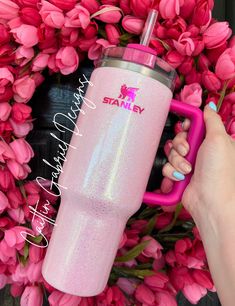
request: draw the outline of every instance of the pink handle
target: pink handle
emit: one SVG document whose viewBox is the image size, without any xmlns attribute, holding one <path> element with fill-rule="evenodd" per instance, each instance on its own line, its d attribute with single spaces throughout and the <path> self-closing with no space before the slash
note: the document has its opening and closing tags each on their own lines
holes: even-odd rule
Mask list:
<svg viewBox="0 0 235 306">
<path fill-rule="evenodd" d="M 190 128 L 187 139 L 190 146 L 190 150 L 186 158 L 194 167 L 198 150 L 204 138 L 205 132 L 205 127 L 204 123 L 203 114 L 201 110 L 195 107 L 180 101 L 172 100 L 170 108 L 170 111 L 190 119 L 191 123 Z M 178 204 L 181 200 L 184 191 L 189 183 L 193 173 L 193 171 L 187 175 L 183 181 L 175 182 L 172 189 L 170 193 L 164 194 L 159 194 L 151 192 L 146 192 L 144 195 L 143 202 L 149 204 L 155 205 L 170 206 Z"/>
</svg>

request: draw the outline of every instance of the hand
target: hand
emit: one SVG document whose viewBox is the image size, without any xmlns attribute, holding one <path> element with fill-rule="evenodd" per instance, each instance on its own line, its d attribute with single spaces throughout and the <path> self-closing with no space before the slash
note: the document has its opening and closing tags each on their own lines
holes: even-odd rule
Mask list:
<svg viewBox="0 0 235 306">
<path fill-rule="evenodd" d="M 211 273 L 220 298 L 223 305 L 229 306 L 234 304 L 235 298 L 235 228 L 234 224 L 235 220 L 235 142 L 226 132 L 222 122 L 218 114 L 208 106 L 205 106 L 204 116 L 206 127 L 206 136 L 198 152 L 194 173 L 190 182 L 183 195 L 182 202 L 185 207 L 191 214 L 200 232 L 205 249 Z M 171 150 L 168 157 L 169 161 L 163 168 L 163 174 L 167 177 L 177 181 L 184 179 L 184 175 L 190 172 L 190 164 L 186 161 L 184 157 L 189 150 L 189 145 L 186 140 L 187 133 L 190 123 L 188 120 L 183 124 L 184 132 L 178 134 L 173 141 Z"/>
</svg>

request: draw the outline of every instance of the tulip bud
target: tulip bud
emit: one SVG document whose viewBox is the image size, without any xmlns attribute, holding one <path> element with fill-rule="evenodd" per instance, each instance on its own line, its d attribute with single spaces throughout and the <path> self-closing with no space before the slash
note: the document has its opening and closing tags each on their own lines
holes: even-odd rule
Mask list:
<svg viewBox="0 0 235 306">
<path fill-rule="evenodd" d="M 125 16 L 122 20 L 122 25 L 125 30 L 130 33 L 138 35 L 141 34 L 144 26 L 144 20 L 133 16 Z"/>
<path fill-rule="evenodd" d="M 111 44 L 115 45 L 119 44 L 120 32 L 117 26 L 110 24 L 106 24 L 105 29 L 107 37 L 107 38 L 110 42 Z"/>
</svg>

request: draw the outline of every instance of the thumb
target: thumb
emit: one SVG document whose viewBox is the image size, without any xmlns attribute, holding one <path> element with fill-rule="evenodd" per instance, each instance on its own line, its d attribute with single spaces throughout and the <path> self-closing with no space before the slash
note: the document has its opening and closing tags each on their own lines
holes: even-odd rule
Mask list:
<svg viewBox="0 0 235 306">
<path fill-rule="evenodd" d="M 205 107 L 204 112 L 204 119 L 206 127 L 206 131 L 209 135 L 213 133 L 214 134 L 218 134 L 225 133 L 226 135 L 226 131 L 222 121 L 220 117 L 217 113 L 217 109 L 216 105 L 212 102 L 211 102 Z"/>
</svg>

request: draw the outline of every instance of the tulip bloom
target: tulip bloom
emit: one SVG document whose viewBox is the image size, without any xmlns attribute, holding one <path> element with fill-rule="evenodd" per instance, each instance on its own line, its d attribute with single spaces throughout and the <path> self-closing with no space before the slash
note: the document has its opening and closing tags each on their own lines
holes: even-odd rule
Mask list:
<svg viewBox="0 0 235 306">
<path fill-rule="evenodd" d="M 202 89 L 199 83 L 192 83 L 194 84 L 186 85 L 185 85 L 180 94 L 180 100 L 184 102 L 195 106 L 200 107 L 200 106 L 202 102 Z"/>
<path fill-rule="evenodd" d="M 59 50 L 56 55 L 55 60 L 56 68 L 57 66 L 60 70 L 62 74 L 67 75 L 75 71 L 78 67 L 79 62 L 79 58 L 77 53 L 75 49 L 73 47 L 67 46 L 68 47 L 63 47 L 60 49 Z"/>
<path fill-rule="evenodd" d="M 223 45 L 229 38 L 232 34 L 232 30 L 229 27 L 229 26 L 228 22 L 217 22 L 208 27 L 207 29 L 203 34 L 203 39 L 205 43 L 206 48 L 210 49 L 217 48 Z"/>
<path fill-rule="evenodd" d="M 133 16 L 125 16 L 122 20 L 122 25 L 125 30 L 130 33 L 138 35 L 141 34 L 144 26 L 144 20 Z"/>
<path fill-rule="evenodd" d="M 222 80 L 227 80 L 231 79 L 235 77 L 235 47 L 233 47 L 228 49 L 219 57 L 219 58 L 216 64 L 215 71 L 217 76 Z"/>
<path fill-rule="evenodd" d="M 159 5 L 159 9 L 161 16 L 165 19 L 172 19 L 177 15 L 179 15 L 180 9 L 180 0 L 161 0 Z"/>
<path fill-rule="evenodd" d="M 18 15 L 19 10 L 19 6 L 15 3 L 13 1 L 7 0 L 0 0 L 0 19 L 10 20 L 16 18 Z"/>
</svg>

